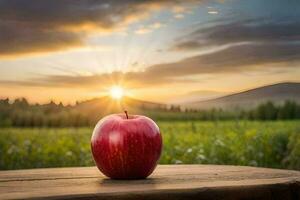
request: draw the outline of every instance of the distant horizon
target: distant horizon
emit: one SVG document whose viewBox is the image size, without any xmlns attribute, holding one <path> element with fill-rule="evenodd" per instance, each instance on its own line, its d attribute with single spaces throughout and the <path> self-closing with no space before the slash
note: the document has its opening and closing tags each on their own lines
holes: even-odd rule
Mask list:
<svg viewBox="0 0 300 200">
<path fill-rule="evenodd" d="M 70 105 L 74 106 L 77 102 L 80 103 L 87 101 L 99 99 L 103 98 L 113 98 L 108 94 L 104 95 L 80 100 L 76 100 L 72 103 L 67 103 L 62 101 L 49 99 L 48 101 L 42 102 L 38 102 L 30 101 L 30 99 L 21 96 L 15 98 L 0 96 L 0 100 L 8 99 L 11 101 L 15 101 L 13 100 L 24 98 L 31 104 L 42 104 L 40 105 L 47 104 L 53 102 L 56 104 L 62 103 L 65 106 Z M 284 81 L 286 82 L 279 82 L 271 84 L 263 85 L 253 88 L 249 88 L 242 90 L 230 93 L 229 93 L 215 97 L 209 98 L 203 100 L 200 95 L 198 99 L 199 102 L 202 101 L 212 100 L 224 97 L 242 93 L 261 88 L 271 86 L 282 84 L 300 84 L 300 82 Z M 125 99 L 126 97 L 131 98 L 140 101 L 145 101 L 145 102 L 170 105 L 174 105 L 178 104 L 178 105 L 183 103 L 185 102 L 177 103 L 176 102 L 176 101 L 165 102 L 155 101 L 150 101 L 146 99 L 142 99 L 129 95 L 124 95 Z M 190 103 L 195 102 L 197 101 L 187 101 L 186 103 Z M 114 100 L 112 99 L 112 101 L 117 101 L 119 100 Z"/>
</svg>

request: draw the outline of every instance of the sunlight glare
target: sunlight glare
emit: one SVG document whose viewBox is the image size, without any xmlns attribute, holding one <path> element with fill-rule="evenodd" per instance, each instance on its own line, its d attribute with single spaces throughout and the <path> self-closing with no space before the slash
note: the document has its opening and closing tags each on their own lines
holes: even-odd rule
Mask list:
<svg viewBox="0 0 300 200">
<path fill-rule="evenodd" d="M 113 86 L 110 90 L 110 94 L 113 99 L 121 99 L 123 97 L 124 93 L 123 87 L 122 89 L 120 86 Z"/>
</svg>

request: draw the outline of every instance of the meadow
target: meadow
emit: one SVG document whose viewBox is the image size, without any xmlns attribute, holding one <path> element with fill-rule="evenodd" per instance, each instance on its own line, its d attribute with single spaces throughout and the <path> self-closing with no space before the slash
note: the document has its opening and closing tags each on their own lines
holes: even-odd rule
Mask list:
<svg viewBox="0 0 300 200">
<path fill-rule="evenodd" d="M 163 136 L 164 144 L 163 153 L 160 162 L 162 164 L 220 164 L 241 165 L 293 169 L 300 170 L 300 120 L 288 121 L 235 121 L 230 121 L 164 121 L 158 122 Z M 0 128 L 0 170 L 51 167 L 92 166 L 93 162 L 90 151 L 90 139 L 93 128 Z"/>
</svg>

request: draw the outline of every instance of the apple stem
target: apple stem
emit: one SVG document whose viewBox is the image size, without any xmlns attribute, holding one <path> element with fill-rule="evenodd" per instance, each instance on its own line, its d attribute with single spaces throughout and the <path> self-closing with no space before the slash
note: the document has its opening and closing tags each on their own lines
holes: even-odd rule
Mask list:
<svg viewBox="0 0 300 200">
<path fill-rule="evenodd" d="M 127 110 L 124 110 L 125 114 L 126 114 L 126 118 L 129 119 L 128 117 L 128 113 Z"/>
</svg>

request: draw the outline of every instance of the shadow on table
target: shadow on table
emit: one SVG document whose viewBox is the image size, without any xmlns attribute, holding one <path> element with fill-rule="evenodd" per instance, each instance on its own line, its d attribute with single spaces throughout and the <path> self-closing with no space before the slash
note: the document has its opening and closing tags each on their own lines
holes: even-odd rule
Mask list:
<svg viewBox="0 0 300 200">
<path fill-rule="evenodd" d="M 155 185 L 158 183 L 158 180 L 154 178 L 138 179 L 134 179 L 122 180 L 114 179 L 104 178 L 106 179 L 101 179 L 99 182 L 99 184 L 103 186 L 118 185 L 138 185 L 145 184 L 149 186 L 152 185 L 154 186 Z"/>
</svg>

